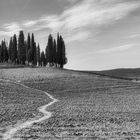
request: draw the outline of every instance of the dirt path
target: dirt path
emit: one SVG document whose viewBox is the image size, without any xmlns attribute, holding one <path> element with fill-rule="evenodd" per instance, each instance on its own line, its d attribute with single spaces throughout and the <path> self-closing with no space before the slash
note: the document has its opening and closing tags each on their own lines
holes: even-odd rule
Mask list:
<svg viewBox="0 0 140 140">
<path fill-rule="evenodd" d="M 16 139 L 18 138 L 13 138 L 14 136 L 17 132 L 17 131 L 21 130 L 25 128 L 31 127 L 33 124 L 33 123 L 37 123 L 45 120 L 50 118 L 52 115 L 52 113 L 46 110 L 47 108 L 48 107 L 57 102 L 58 100 L 54 98 L 54 97 L 47 93 L 47 92 L 32 88 L 31 88 L 20 83 L 20 81 L 16 82 L 13 82 L 9 80 L 6 80 L 0 79 L 0 81 L 4 81 L 9 82 L 20 85 L 21 86 L 26 88 L 35 90 L 41 92 L 45 93 L 48 97 L 49 95 L 50 100 L 51 99 L 53 100 L 48 104 L 45 105 L 38 108 L 39 112 L 43 113 L 44 115 L 43 117 L 36 119 L 27 121 L 21 124 L 18 124 L 17 126 L 10 129 L 3 135 L 3 140 L 20 140 L 20 138 Z"/>
</svg>

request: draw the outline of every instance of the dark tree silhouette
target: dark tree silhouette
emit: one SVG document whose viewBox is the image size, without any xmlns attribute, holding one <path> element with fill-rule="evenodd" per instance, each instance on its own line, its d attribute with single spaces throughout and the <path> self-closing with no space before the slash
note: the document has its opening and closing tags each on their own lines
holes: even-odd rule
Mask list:
<svg viewBox="0 0 140 140">
<path fill-rule="evenodd" d="M 0 63 L 2 63 L 2 47 L 0 43 Z"/>
<path fill-rule="evenodd" d="M 28 56 L 27 54 L 28 57 L 27 57 L 29 64 L 30 62 L 32 66 L 33 57 L 32 56 L 32 49 L 30 48 L 28 52 Z"/>
<path fill-rule="evenodd" d="M 2 62 L 8 62 L 8 57 L 9 59 L 8 52 L 8 51 L 5 40 L 4 41 L 3 40 L 1 44 L 2 52 Z"/>
<path fill-rule="evenodd" d="M 57 37 L 57 66 L 60 67 L 60 62 L 61 52 L 60 45 L 61 47 L 60 41 L 60 37 L 58 32 Z"/>
<path fill-rule="evenodd" d="M 9 59 L 10 61 L 8 62 L 11 62 L 15 64 L 24 64 L 38 66 L 43 65 L 41 66 L 46 66 L 46 64 L 49 64 L 49 66 L 53 66 L 63 68 L 64 66 L 67 62 L 65 46 L 65 44 L 64 40 L 61 35 L 57 34 L 57 44 L 56 42 L 55 38 L 54 40 L 51 34 L 48 37 L 48 41 L 47 46 L 44 54 L 44 51 L 43 50 L 40 55 L 40 49 L 39 43 L 37 47 L 36 44 L 34 37 L 34 34 L 32 33 L 31 37 L 29 33 L 28 32 L 27 40 L 24 40 L 24 35 L 23 31 L 21 31 L 19 32 L 18 43 L 17 42 L 17 38 L 15 33 L 14 36 L 10 38 L 9 47 L 9 49 L 7 48 L 5 40 L 1 42 L 0 47 L 0 63 L 7 62 Z"/>
<path fill-rule="evenodd" d="M 24 43 L 25 43 L 24 39 L 24 35 L 23 31 L 20 31 L 18 41 L 18 58 L 19 64 L 25 64 L 26 58 L 26 47 Z"/>
<path fill-rule="evenodd" d="M 30 53 L 28 53 L 30 49 L 30 43 L 31 39 L 30 38 L 30 34 L 28 33 L 27 41 L 26 48 L 26 59 L 29 63 L 31 61 L 29 60 L 28 59 L 29 56 L 27 55 Z"/>
<path fill-rule="evenodd" d="M 36 65 L 37 65 L 37 54 L 36 49 L 37 51 L 36 47 L 36 43 L 34 43 L 34 52 L 33 50 L 34 57 L 33 64 Z"/>
<path fill-rule="evenodd" d="M 1 49 L 0 54 L 1 58 L 0 59 L 2 64 L 4 60 L 4 53 L 3 44 L 3 40 L 2 40 L 1 44 L 1 48 L 0 51 Z"/>
<path fill-rule="evenodd" d="M 12 49 L 11 56 L 12 63 L 16 63 L 17 61 L 17 40 L 16 33 L 13 37 L 12 45 Z"/>
<path fill-rule="evenodd" d="M 65 43 L 61 35 L 60 38 L 61 44 L 60 42 L 61 46 L 61 53 L 60 64 L 60 68 L 63 68 L 64 66 L 67 62 L 66 54 L 65 49 Z"/>
<path fill-rule="evenodd" d="M 31 60 L 33 61 L 31 61 L 33 65 L 36 65 L 36 44 L 34 38 L 34 34 L 32 32 L 32 35 L 30 45 L 31 52 L 30 56 L 31 54 Z"/>
<path fill-rule="evenodd" d="M 40 66 L 40 48 L 39 43 L 36 50 L 37 54 L 36 52 L 37 62 L 37 66 Z"/>
<path fill-rule="evenodd" d="M 57 67 L 57 49 L 56 40 L 54 38 L 53 49 L 53 61 L 56 67 Z"/>
<path fill-rule="evenodd" d="M 47 61 L 51 67 L 52 65 L 53 67 L 54 62 L 53 64 L 53 38 L 51 34 L 50 34 L 48 38 L 48 44 L 46 50 L 46 55 Z"/>
<path fill-rule="evenodd" d="M 46 60 L 44 51 L 42 51 L 41 54 L 41 66 L 46 66 Z"/>
<path fill-rule="evenodd" d="M 59 67 L 61 68 L 65 67 L 64 66 L 67 62 L 66 54 L 65 49 L 65 43 L 61 35 L 59 37 L 59 33 L 57 36 L 57 62 Z"/>
<path fill-rule="evenodd" d="M 12 54 L 13 44 L 13 40 L 11 36 L 9 44 L 9 60 L 12 61 Z"/>
</svg>

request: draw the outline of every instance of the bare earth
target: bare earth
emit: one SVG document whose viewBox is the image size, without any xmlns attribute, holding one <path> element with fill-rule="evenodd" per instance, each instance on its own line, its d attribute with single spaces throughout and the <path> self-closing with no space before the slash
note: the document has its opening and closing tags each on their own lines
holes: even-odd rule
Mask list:
<svg viewBox="0 0 140 140">
<path fill-rule="evenodd" d="M 34 123 L 31 127 L 20 129 L 16 135 L 18 137 L 22 140 L 33 139 L 44 140 L 51 139 L 61 139 L 63 136 L 63 139 L 77 139 L 84 140 L 89 139 L 94 140 L 131 140 L 140 139 L 140 84 L 129 81 L 109 78 L 95 75 L 65 70 L 62 70 L 50 68 L 43 68 L 37 69 L 29 68 L 19 69 L 6 69 L 0 70 L 0 78 L 9 79 L 13 81 L 21 81 L 23 84 L 33 88 L 48 92 L 55 98 L 59 100 L 58 102 L 50 106 L 46 109 L 53 113 L 51 118 L 42 120 L 42 121 Z M 35 91 L 32 93 L 35 95 L 36 99 L 34 103 L 30 103 L 31 107 L 36 105 L 36 113 L 38 112 L 37 107 L 41 103 L 37 99 L 37 95 L 44 100 L 44 97 L 41 92 L 40 94 Z M 20 93 L 20 97 L 24 99 L 27 104 L 26 98 L 21 96 L 26 94 L 27 89 L 22 87 L 24 92 Z M 14 122 L 14 118 L 9 125 L 6 120 L 3 120 L 3 124 L 7 124 L 7 126 L 11 126 L 11 123 Z M 9 97 L 8 93 L 3 104 L 8 100 L 13 100 Z M 17 104 L 11 102 L 12 106 L 16 106 Z M 6 83 L 2 83 L 6 90 Z M 12 90 L 18 89 L 18 85 Z M 36 118 L 37 114 L 30 118 Z M 19 107 L 16 111 L 21 109 L 20 104 Z M 21 116 L 21 120 L 23 120 L 27 117 L 23 118 Z M 1 130 L 3 127 L 1 124 Z M 48 100 L 46 100 L 47 105 Z"/>
</svg>

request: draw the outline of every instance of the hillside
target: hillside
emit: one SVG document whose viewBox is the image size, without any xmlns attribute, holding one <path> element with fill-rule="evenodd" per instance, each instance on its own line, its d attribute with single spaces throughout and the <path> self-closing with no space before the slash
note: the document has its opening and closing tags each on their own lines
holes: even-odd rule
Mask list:
<svg viewBox="0 0 140 140">
<path fill-rule="evenodd" d="M 47 139 L 51 138 L 56 139 L 71 139 L 71 140 L 79 138 L 80 139 L 94 139 L 101 140 L 99 139 L 124 138 L 128 139 L 135 138 L 139 138 L 140 134 L 139 128 L 140 126 L 139 118 L 140 110 L 140 87 L 139 83 L 134 83 L 130 81 L 110 78 L 89 73 L 72 71 L 68 70 L 64 70 L 52 68 L 20 68 L 16 69 L 0 69 L 0 78 L 6 79 L 10 79 L 12 81 L 19 81 L 24 84 L 35 89 L 39 89 L 43 91 L 46 91 L 60 101 L 49 107 L 49 111 L 53 112 L 53 116 L 47 120 L 39 123 L 36 123 L 31 127 L 18 132 L 15 136 L 22 138 L 23 140 L 30 139 Z M 9 110 L 11 106 L 15 115 L 18 119 L 17 123 L 27 121 L 25 120 L 33 116 L 37 117 L 38 113 L 37 107 L 44 103 L 44 102 L 48 103 L 48 96 L 45 100 L 45 95 L 33 90 L 29 92 L 28 89 L 21 88 L 22 92 L 19 89 L 18 85 L 13 84 L 8 86 L 9 83 L 4 83 L 0 80 L 1 88 L 6 91 L 1 92 L 1 93 L 5 100 L 0 104 L 0 112 L 2 112 L 5 108 L 6 103 Z M 1 120 L 2 124 L 6 124 L 5 130 L 9 128 L 10 124 L 15 124 L 15 119 Z M 22 110 L 22 114 L 30 113 L 31 115 L 27 118 L 23 115 L 19 118 L 19 110 Z M 7 114 L 3 112 L 3 117 L 7 116 Z M 2 130 L 4 125 L 1 125 L 0 128 Z M 15 102 L 13 102 L 13 98 L 15 98 Z M 24 109 L 21 108 L 24 104 Z M 28 104 L 29 104 L 29 108 L 27 109 Z M 18 109 L 16 107 L 18 103 Z M 10 117 L 13 114 L 9 114 Z M 9 92 L 10 88 L 12 91 Z M 14 96 L 9 96 L 12 94 Z"/>
<path fill-rule="evenodd" d="M 85 71 L 85 72 L 93 74 L 101 75 L 102 76 L 106 76 L 112 78 L 118 79 L 131 80 L 139 80 L 140 78 L 140 68 L 134 69 L 127 69 L 123 68 L 125 69 L 116 69 L 101 71 Z"/>
</svg>

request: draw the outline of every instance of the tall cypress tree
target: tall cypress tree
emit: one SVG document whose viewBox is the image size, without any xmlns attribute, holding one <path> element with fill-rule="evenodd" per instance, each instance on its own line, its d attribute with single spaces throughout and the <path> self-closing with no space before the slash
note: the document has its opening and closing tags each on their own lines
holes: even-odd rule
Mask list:
<svg viewBox="0 0 140 140">
<path fill-rule="evenodd" d="M 3 64 L 4 60 L 4 49 L 3 45 L 3 41 L 2 39 L 1 46 L 1 61 Z"/>
<path fill-rule="evenodd" d="M 24 43 L 25 43 L 24 40 L 24 35 L 23 31 L 20 31 L 18 41 L 18 56 L 19 64 L 25 64 L 26 58 L 26 47 Z"/>
<path fill-rule="evenodd" d="M 30 42 L 31 56 L 32 64 L 35 65 L 36 65 L 36 44 L 34 38 L 34 34 L 32 32 L 31 42 Z"/>
<path fill-rule="evenodd" d="M 59 33 L 57 35 L 57 61 L 58 67 L 60 67 L 60 63 L 62 62 L 60 62 L 61 56 L 61 43 Z"/>
<path fill-rule="evenodd" d="M 34 52 L 34 57 L 33 64 L 36 65 L 37 65 L 37 54 L 36 49 L 37 51 L 36 47 L 36 43 L 34 43 L 34 50 L 33 54 Z"/>
<path fill-rule="evenodd" d="M 0 43 L 0 63 L 2 63 L 2 47 Z"/>
<path fill-rule="evenodd" d="M 50 34 L 48 38 L 48 44 L 46 50 L 46 52 L 47 60 L 50 66 L 53 66 L 53 38 L 51 34 Z"/>
<path fill-rule="evenodd" d="M 12 52 L 13 44 L 13 40 L 11 36 L 9 44 L 9 60 L 12 61 Z"/>
<path fill-rule="evenodd" d="M 57 51 L 56 40 L 54 38 L 53 49 L 53 63 L 54 61 L 56 68 L 57 66 Z"/>
<path fill-rule="evenodd" d="M 65 50 L 65 43 L 62 37 L 63 36 L 59 36 L 58 34 L 58 39 L 56 40 L 58 40 L 57 44 L 58 42 L 57 47 L 57 56 L 58 64 L 60 68 L 64 68 L 63 67 L 67 62 L 67 60 Z"/>
<path fill-rule="evenodd" d="M 13 37 L 12 48 L 11 58 L 12 62 L 16 63 L 17 59 L 17 40 L 16 33 Z"/>
<path fill-rule="evenodd" d="M 28 33 L 27 41 L 26 48 L 26 59 L 29 63 L 30 61 L 27 59 L 29 58 L 28 55 L 30 53 L 28 53 L 30 49 L 30 45 L 31 39 L 30 38 L 30 34 Z"/>
<path fill-rule="evenodd" d="M 44 51 L 42 51 L 41 54 L 41 66 L 46 66 L 46 60 Z"/>
<path fill-rule="evenodd" d="M 61 58 L 62 56 L 61 60 L 62 58 L 61 63 L 61 67 L 62 69 L 64 65 L 67 64 L 67 59 L 66 54 L 65 43 L 62 37 L 61 38 L 61 46 L 62 44 L 61 50 L 62 48 L 61 53 L 62 51 Z"/>
<path fill-rule="evenodd" d="M 9 59 L 8 52 L 8 51 L 5 40 L 3 42 L 2 40 L 2 45 L 3 57 L 3 62 L 8 62 L 8 57 Z"/>
<path fill-rule="evenodd" d="M 46 66 L 49 62 L 47 61 L 49 61 L 48 48 L 48 47 L 47 45 L 45 50 L 46 62 Z M 42 53 L 42 52 L 41 51 L 41 53 Z"/>
<path fill-rule="evenodd" d="M 37 66 L 40 66 L 40 48 L 39 44 L 38 44 L 36 52 L 38 53 L 36 53 L 37 59 Z"/>
</svg>

